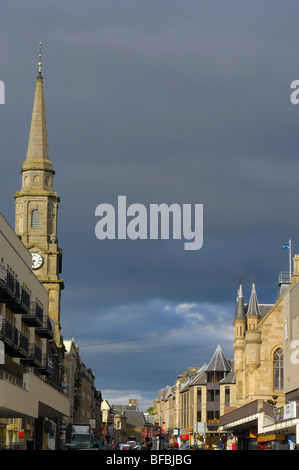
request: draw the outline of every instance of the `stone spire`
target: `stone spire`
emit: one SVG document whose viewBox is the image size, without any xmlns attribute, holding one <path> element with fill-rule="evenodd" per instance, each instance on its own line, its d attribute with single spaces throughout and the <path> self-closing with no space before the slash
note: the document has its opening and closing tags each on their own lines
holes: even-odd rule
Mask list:
<svg viewBox="0 0 299 470">
<path fill-rule="evenodd" d="M 247 314 L 247 316 L 255 316 L 259 317 L 261 316 L 260 314 L 257 296 L 255 287 L 255 283 L 253 281 L 252 286 L 252 290 L 249 303 Z"/>
<path fill-rule="evenodd" d="M 243 295 L 242 290 L 242 286 L 241 281 L 239 287 L 238 291 L 236 304 L 235 313 L 235 320 L 245 320 L 245 312 Z"/>
<path fill-rule="evenodd" d="M 47 129 L 45 105 L 43 85 L 41 53 L 41 42 L 40 44 L 40 50 L 38 68 L 38 75 L 36 79 L 36 85 L 33 108 L 30 132 L 26 160 L 23 165 L 22 171 L 31 170 L 46 170 L 53 173 L 53 167 L 49 157 L 49 153 Z"/>
</svg>

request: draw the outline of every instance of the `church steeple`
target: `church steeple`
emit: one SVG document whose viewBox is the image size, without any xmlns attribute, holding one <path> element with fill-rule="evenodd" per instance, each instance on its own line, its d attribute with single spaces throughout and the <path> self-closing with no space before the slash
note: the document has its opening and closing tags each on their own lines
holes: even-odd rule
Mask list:
<svg viewBox="0 0 299 470">
<path fill-rule="evenodd" d="M 15 194 L 16 213 L 15 222 L 15 231 L 32 255 L 32 268 L 49 293 L 49 301 L 48 314 L 56 324 L 56 341 L 60 345 L 60 299 L 61 291 L 64 287 L 63 281 L 59 278 L 62 262 L 62 252 L 58 245 L 57 232 L 57 224 L 59 196 L 53 189 L 53 179 L 54 171 L 49 156 L 49 152 L 45 106 L 42 71 L 41 52 L 41 42 L 40 51 L 31 124 L 26 159 L 21 170 L 22 176 L 22 189 Z"/>
<path fill-rule="evenodd" d="M 26 159 L 23 165 L 22 171 L 31 170 L 35 170 L 48 171 L 50 175 L 54 173 L 52 164 L 49 157 L 49 151 L 47 129 L 46 115 L 42 72 L 41 51 L 40 49 L 38 68 L 39 71 L 36 80 L 36 84 L 33 108 L 27 153 Z"/>
</svg>

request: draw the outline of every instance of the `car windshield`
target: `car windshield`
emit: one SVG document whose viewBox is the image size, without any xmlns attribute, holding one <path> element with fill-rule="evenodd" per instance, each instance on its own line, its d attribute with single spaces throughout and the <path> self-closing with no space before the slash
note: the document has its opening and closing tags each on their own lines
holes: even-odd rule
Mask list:
<svg viewBox="0 0 299 470">
<path fill-rule="evenodd" d="M 72 440 L 81 441 L 81 442 L 84 441 L 89 442 L 90 438 L 90 436 L 86 435 L 74 434 L 72 438 Z"/>
</svg>

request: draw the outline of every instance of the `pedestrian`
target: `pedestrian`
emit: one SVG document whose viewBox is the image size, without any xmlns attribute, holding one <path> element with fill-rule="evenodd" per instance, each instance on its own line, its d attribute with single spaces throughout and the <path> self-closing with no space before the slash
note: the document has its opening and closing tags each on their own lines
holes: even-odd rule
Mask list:
<svg viewBox="0 0 299 470">
<path fill-rule="evenodd" d="M 221 438 L 220 438 L 217 445 L 218 450 L 224 450 L 224 444 Z"/>
</svg>

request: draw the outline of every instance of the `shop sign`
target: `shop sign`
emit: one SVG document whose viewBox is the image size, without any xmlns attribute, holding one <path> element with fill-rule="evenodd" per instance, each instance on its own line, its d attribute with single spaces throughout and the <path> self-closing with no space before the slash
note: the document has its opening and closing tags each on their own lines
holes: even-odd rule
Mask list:
<svg viewBox="0 0 299 470">
<path fill-rule="evenodd" d="M 8 424 L 6 427 L 7 430 L 10 431 L 17 431 L 19 429 L 17 424 Z"/>
<path fill-rule="evenodd" d="M 107 425 L 102 425 L 102 434 L 103 436 L 107 436 L 108 432 L 107 433 L 108 429 L 107 431 Z"/>
<path fill-rule="evenodd" d="M 284 406 L 284 419 L 291 419 L 296 418 L 296 402 L 294 401 L 285 405 Z"/>
<path fill-rule="evenodd" d="M 149 427 L 146 427 L 142 428 L 142 432 L 143 440 L 144 441 L 148 440 L 153 437 L 153 428 L 148 426 Z"/>
<path fill-rule="evenodd" d="M 206 431 L 206 423 L 204 422 L 196 422 L 195 425 L 195 433 L 200 434 L 204 434 Z"/>
<path fill-rule="evenodd" d="M 48 356 L 47 359 L 47 365 L 48 369 L 53 371 L 54 370 L 54 366 L 53 359 L 51 356 Z"/>
<path fill-rule="evenodd" d="M 283 440 L 285 439 L 285 435 L 283 434 L 273 434 L 269 435 L 259 435 L 257 438 L 257 442 L 263 442 L 277 440 Z"/>
<path fill-rule="evenodd" d="M 284 420 L 296 418 L 296 402 L 294 401 L 285 405 L 274 409 L 274 422 L 276 423 Z"/>
<path fill-rule="evenodd" d="M 154 432 L 156 436 L 159 435 L 160 435 L 161 431 L 161 426 L 157 425 L 155 425 L 155 431 Z"/>
<path fill-rule="evenodd" d="M 276 434 L 271 434 L 273 435 L 259 435 L 257 438 L 257 442 L 262 442 L 275 440 L 276 438 Z"/>
</svg>

